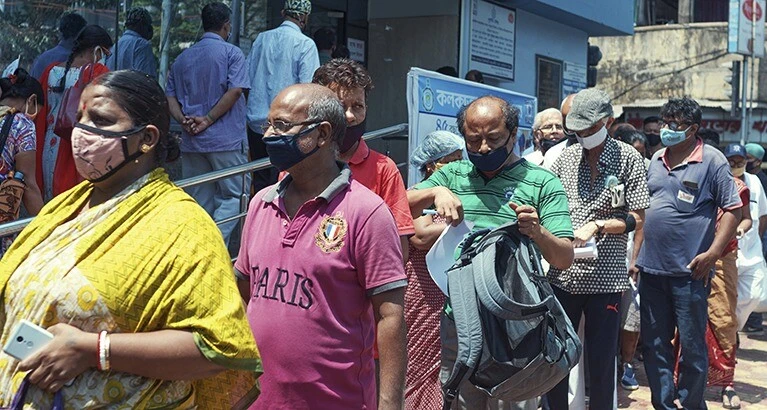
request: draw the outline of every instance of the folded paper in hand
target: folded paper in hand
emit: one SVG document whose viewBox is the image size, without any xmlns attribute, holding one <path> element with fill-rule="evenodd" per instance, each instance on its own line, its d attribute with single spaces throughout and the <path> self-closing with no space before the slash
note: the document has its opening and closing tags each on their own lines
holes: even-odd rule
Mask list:
<svg viewBox="0 0 767 410">
<path fill-rule="evenodd" d="M 596 239 L 592 238 L 588 241 L 587 241 L 583 247 L 578 247 L 574 248 L 574 259 L 594 259 L 598 257 L 598 254 L 595 240 Z"/>
<path fill-rule="evenodd" d="M 426 255 L 426 260 L 427 268 L 432 279 L 444 294 L 448 295 L 447 285 L 448 281 L 446 272 L 455 262 L 455 251 L 465 236 L 471 232 L 474 226 L 472 222 L 464 220 L 457 226 L 448 225 Z"/>
</svg>

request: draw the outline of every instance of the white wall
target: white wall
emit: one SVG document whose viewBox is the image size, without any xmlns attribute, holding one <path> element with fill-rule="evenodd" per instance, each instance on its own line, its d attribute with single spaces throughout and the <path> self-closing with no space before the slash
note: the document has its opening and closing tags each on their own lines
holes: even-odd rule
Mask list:
<svg viewBox="0 0 767 410">
<path fill-rule="evenodd" d="M 564 61 L 586 65 L 588 35 L 584 32 L 516 8 L 516 36 L 514 81 L 490 79 L 487 83 L 518 92 L 531 95 L 536 95 L 536 54 Z M 464 42 L 460 53 L 461 59 L 461 77 L 468 71 L 468 43 Z M 463 16 L 470 16 L 470 12 L 466 11 Z M 468 7 L 469 2 L 465 1 L 464 7 Z"/>
</svg>

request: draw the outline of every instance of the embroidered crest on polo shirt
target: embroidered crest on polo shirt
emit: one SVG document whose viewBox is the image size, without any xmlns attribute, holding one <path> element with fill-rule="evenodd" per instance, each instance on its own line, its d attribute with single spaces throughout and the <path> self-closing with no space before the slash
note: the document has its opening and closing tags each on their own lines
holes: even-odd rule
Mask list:
<svg viewBox="0 0 767 410">
<path fill-rule="evenodd" d="M 339 252 L 343 246 L 348 229 L 348 224 L 340 212 L 335 215 L 333 216 L 325 216 L 320 223 L 318 231 L 315 237 L 315 243 L 324 253 Z"/>
<path fill-rule="evenodd" d="M 507 201 L 511 201 L 514 197 L 515 191 L 515 187 L 511 186 L 504 188 L 504 196 Z"/>
</svg>

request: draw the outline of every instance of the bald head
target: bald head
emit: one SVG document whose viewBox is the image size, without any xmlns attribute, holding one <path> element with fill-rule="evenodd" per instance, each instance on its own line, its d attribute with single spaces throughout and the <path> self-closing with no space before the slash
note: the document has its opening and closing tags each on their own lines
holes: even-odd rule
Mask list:
<svg viewBox="0 0 767 410">
<path fill-rule="evenodd" d="M 277 95 L 270 106 L 269 117 L 270 121 L 278 120 L 290 123 L 313 122 L 329 122 L 332 128 L 332 139 L 338 144 L 343 137 L 346 129 L 346 122 L 342 105 L 333 91 L 324 86 L 308 83 L 310 84 L 298 84 L 287 87 Z"/>
<path fill-rule="evenodd" d="M 571 94 L 567 96 L 566 96 L 564 100 L 562 101 L 560 111 L 563 117 L 566 117 L 569 113 L 571 109 L 573 98 L 574 98 L 576 94 Z"/>
<path fill-rule="evenodd" d="M 507 101 L 494 96 L 483 96 L 473 101 L 459 111 L 457 119 L 457 125 L 462 134 L 465 130 L 464 127 L 467 120 L 485 122 L 489 123 L 499 121 L 505 124 L 507 131 L 515 133 L 518 125 L 519 117 L 518 110 L 510 105 Z"/>
</svg>

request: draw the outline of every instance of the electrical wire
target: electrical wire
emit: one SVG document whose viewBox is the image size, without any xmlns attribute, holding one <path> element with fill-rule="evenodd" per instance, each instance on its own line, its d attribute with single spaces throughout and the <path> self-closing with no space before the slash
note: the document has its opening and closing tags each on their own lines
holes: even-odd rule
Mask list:
<svg viewBox="0 0 767 410">
<path fill-rule="evenodd" d="M 613 97 L 613 100 L 616 100 L 637 88 L 656 79 L 671 75 L 675 75 L 695 67 L 709 62 L 714 61 L 728 54 L 727 52 L 723 52 L 718 54 L 711 58 L 689 65 L 678 70 L 674 70 L 669 72 L 660 74 L 652 77 L 633 86 L 625 90 L 621 93 Z"/>
</svg>

